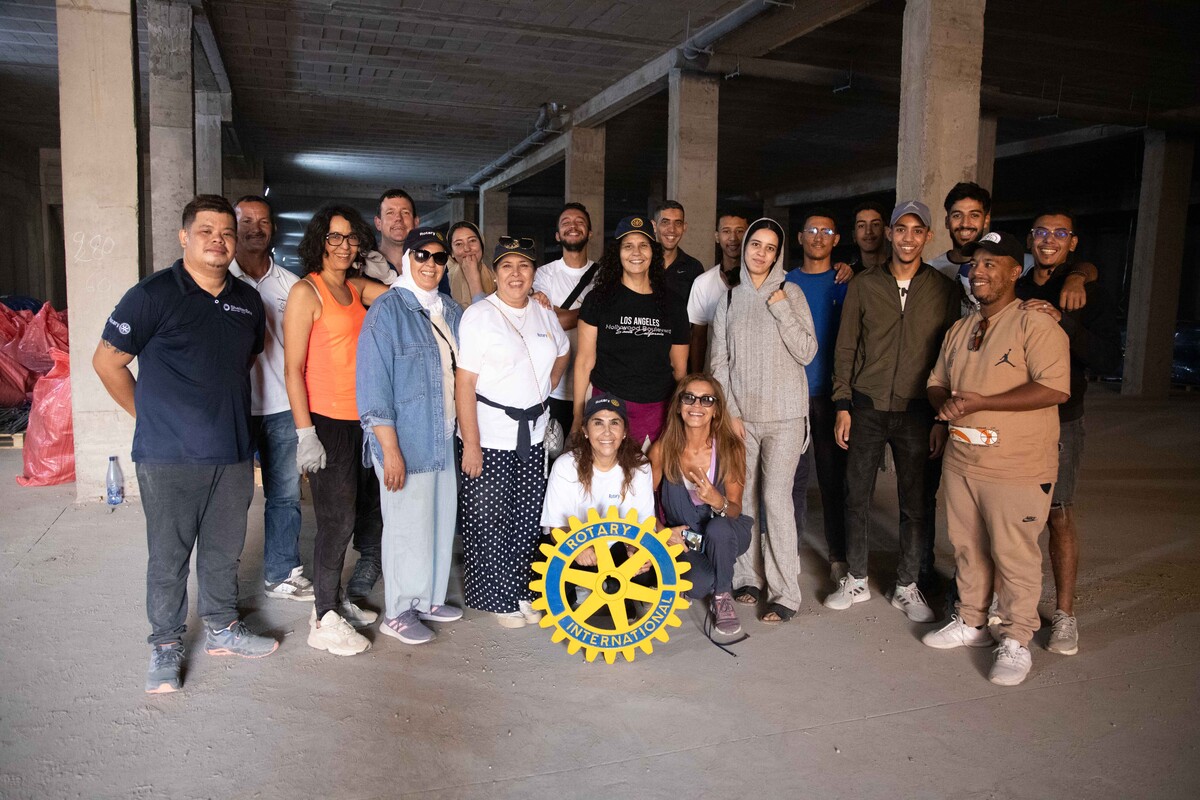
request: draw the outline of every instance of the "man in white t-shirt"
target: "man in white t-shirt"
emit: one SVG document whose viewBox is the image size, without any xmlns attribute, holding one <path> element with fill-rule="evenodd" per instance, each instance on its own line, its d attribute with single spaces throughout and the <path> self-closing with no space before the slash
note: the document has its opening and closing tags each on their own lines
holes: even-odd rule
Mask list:
<svg viewBox="0 0 1200 800">
<path fill-rule="evenodd" d="M 549 401 L 551 417 L 559 421 L 565 431 L 569 431 L 573 422 L 573 362 L 576 345 L 576 329 L 580 308 L 584 299 L 592 287 L 596 271 L 594 263 L 587 258 L 587 247 L 591 237 L 590 215 L 583 204 L 569 201 L 560 213 L 555 237 L 562 247 L 562 258 L 543 265 L 536 270 L 533 285 L 535 293 L 541 293 L 552 307 L 570 342 L 571 356 L 566 372 L 551 392 Z"/>
<path fill-rule="evenodd" d="M 689 352 L 689 372 L 704 372 L 708 366 L 707 354 L 709 330 L 716 312 L 717 303 L 726 293 L 729 287 L 727 273 L 739 267 L 742 243 L 749 220 L 737 214 L 725 213 L 718 218 L 715 240 L 721 250 L 721 260 L 694 281 L 689 296 L 687 309 L 691 330 L 691 340 Z"/>
<path fill-rule="evenodd" d="M 235 259 L 229 267 L 230 273 L 255 288 L 261 297 L 266 315 L 264 348 L 252 367 L 252 410 L 251 427 L 262 471 L 265 500 L 263 572 L 266 596 L 313 602 L 314 592 L 311 582 L 304 575 L 299 550 L 299 536 L 301 524 L 300 497 L 300 476 L 295 467 L 297 436 L 284 381 L 283 317 L 289 291 L 299 278 L 273 261 L 270 252 L 274 228 L 270 206 L 263 197 L 245 196 L 236 203 L 237 239 Z"/>
</svg>

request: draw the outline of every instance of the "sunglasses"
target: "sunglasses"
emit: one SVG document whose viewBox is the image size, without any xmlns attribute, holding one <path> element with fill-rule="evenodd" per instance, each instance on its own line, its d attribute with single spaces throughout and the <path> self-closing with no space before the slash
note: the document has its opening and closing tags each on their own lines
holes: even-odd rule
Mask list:
<svg viewBox="0 0 1200 800">
<path fill-rule="evenodd" d="M 516 247 L 522 249 L 533 249 L 535 244 L 532 238 L 522 237 L 514 237 L 506 235 L 501 235 L 498 239 L 499 244 L 506 247 Z"/>
<path fill-rule="evenodd" d="M 989 318 L 981 318 L 973 330 L 971 339 L 968 343 L 968 350 L 973 352 L 978 351 L 981 347 L 984 336 L 988 328 Z"/>
<path fill-rule="evenodd" d="M 691 392 L 685 392 L 680 395 L 681 404 L 690 406 L 699 402 L 701 406 L 706 408 L 713 407 L 718 399 L 713 395 L 697 395 Z"/>
<path fill-rule="evenodd" d="M 440 266 L 445 266 L 448 262 L 450 255 L 444 251 L 433 253 L 423 249 L 414 249 L 408 252 L 417 263 L 423 263 L 432 258 L 435 263 Z"/>
</svg>

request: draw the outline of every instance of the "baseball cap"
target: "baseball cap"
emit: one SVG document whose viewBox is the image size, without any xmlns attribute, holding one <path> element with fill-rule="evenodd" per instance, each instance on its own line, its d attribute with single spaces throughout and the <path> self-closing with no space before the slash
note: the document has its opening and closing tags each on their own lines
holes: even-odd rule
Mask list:
<svg viewBox="0 0 1200 800">
<path fill-rule="evenodd" d="M 603 392 L 589 398 L 586 402 L 583 414 L 584 422 L 599 411 L 611 411 L 617 413 L 628 424 L 627 412 L 624 402 L 610 394 Z"/>
<path fill-rule="evenodd" d="M 532 238 L 514 237 L 507 235 L 498 236 L 498 242 L 494 250 L 492 262 L 493 267 L 506 255 L 514 253 L 522 256 L 536 264 L 535 244 Z"/>
<path fill-rule="evenodd" d="M 446 243 L 443 234 L 438 230 L 431 228 L 415 228 L 406 235 L 404 242 L 404 250 L 406 251 L 420 248 L 423 245 L 434 242 L 439 243 L 445 248 Z"/>
<path fill-rule="evenodd" d="M 1025 253 L 1025 249 L 1022 243 L 1015 237 L 1006 233 L 991 230 L 975 242 L 969 244 L 963 248 L 963 254 L 969 257 L 979 250 L 996 255 L 1012 257 L 1018 264 L 1023 264 Z"/>
<path fill-rule="evenodd" d="M 889 227 L 894 226 L 899 219 L 904 216 L 909 214 L 916 215 L 923 223 L 927 227 L 931 227 L 932 223 L 932 219 L 929 209 L 924 203 L 915 200 L 911 200 L 897 204 L 893 210 L 890 218 Z"/>
<path fill-rule="evenodd" d="M 634 233 L 639 233 L 645 236 L 653 242 L 654 236 L 653 229 L 650 222 L 645 216 L 634 215 L 623 218 L 618 224 L 614 236 L 617 241 L 628 235 Z"/>
</svg>

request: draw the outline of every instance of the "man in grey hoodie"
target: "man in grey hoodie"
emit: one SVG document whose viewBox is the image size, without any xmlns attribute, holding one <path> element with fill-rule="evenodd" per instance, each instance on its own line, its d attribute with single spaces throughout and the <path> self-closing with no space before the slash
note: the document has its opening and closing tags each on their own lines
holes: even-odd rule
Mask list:
<svg viewBox="0 0 1200 800">
<path fill-rule="evenodd" d="M 718 305 L 714 322 L 711 359 L 713 374 L 725 390 L 734 424 L 746 441 L 746 493 L 748 509 L 765 505 L 767 531 L 760 536 L 761 519 L 754 524 L 750 549 L 737 559 L 734 576 L 735 596 L 742 603 L 755 603 L 765 587 L 768 607 L 762 621 L 772 624 L 789 620 L 799 608 L 801 598 L 798 580 L 800 565 L 791 490 L 797 464 L 808 446 L 808 394 L 805 367 L 817 353 L 817 342 L 810 310 L 800 287 L 785 282 L 784 233 L 777 222 L 763 217 L 750 225 L 743 241 L 741 266 L 731 277 L 732 286 Z"/>
</svg>

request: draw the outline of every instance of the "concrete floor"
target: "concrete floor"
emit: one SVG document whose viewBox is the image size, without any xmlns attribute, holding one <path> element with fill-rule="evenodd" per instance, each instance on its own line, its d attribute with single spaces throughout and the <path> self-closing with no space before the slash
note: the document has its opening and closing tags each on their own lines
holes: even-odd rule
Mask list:
<svg viewBox="0 0 1200 800">
<path fill-rule="evenodd" d="M 844 612 L 827 612 L 816 602 L 828 589 L 820 555 L 805 551 L 804 606 L 792 623 L 772 628 L 742 616 L 751 637 L 731 657 L 710 644 L 698 630 L 699 612 L 684 612 L 684 626 L 653 654 L 611 667 L 570 656 L 539 627 L 507 632 L 479 612 L 443 629 L 433 645 L 412 649 L 370 630 L 375 646 L 365 655 L 341 659 L 306 646 L 308 604 L 263 598 L 260 579 L 261 499 L 256 501 L 240 577 L 248 623 L 284 637 L 278 653 L 257 662 L 206 657 L 199 649 L 199 621 L 192 616 L 185 690 L 175 695 L 145 696 L 144 531 L 140 507 L 74 506 L 72 486 L 20 490 L 10 478 L 0 481 L 0 678 L 0 795 L 7 798 L 410 797 L 416 798 L 777 797 L 862 798 L 1194 798 L 1200 795 L 1200 638 L 1200 558 L 1196 540 L 1200 506 L 1200 405 L 1194 395 L 1159 404 L 1134 403 L 1097 390 L 1091 400 L 1080 506 L 1085 541 L 1078 604 L 1082 649 L 1074 658 L 1049 654 L 1039 633 L 1031 677 L 1020 687 L 1004 690 L 985 681 L 990 651 L 932 651 L 917 641 L 927 627 L 910 623 L 881 597 Z M 879 558 L 873 560 L 872 591 L 888 589 L 894 558 L 882 551 L 894 527 L 894 487 L 885 477 L 878 493 Z M 0 475 L 20 472 L 20 451 L 1 451 Z M 312 516 L 306 508 L 303 552 L 311 554 Z M 939 541 L 939 565 L 951 564 L 946 542 Z"/>
</svg>

